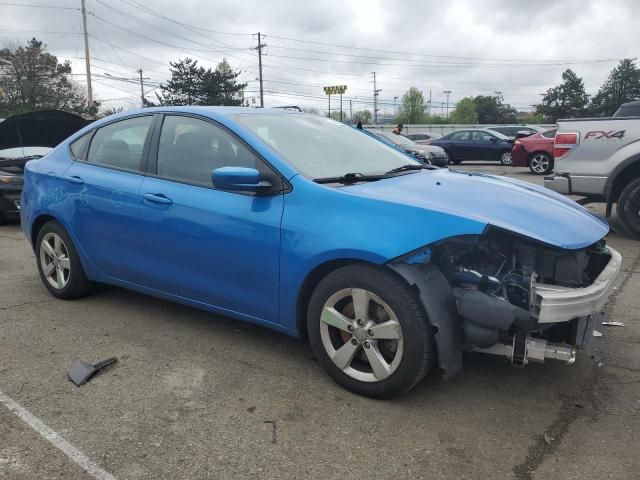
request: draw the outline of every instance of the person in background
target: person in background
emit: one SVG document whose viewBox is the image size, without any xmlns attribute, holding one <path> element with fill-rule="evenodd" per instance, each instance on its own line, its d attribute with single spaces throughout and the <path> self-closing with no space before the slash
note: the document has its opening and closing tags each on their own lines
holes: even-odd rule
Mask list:
<svg viewBox="0 0 640 480">
<path fill-rule="evenodd" d="M 401 135 L 402 133 L 403 128 L 403 124 L 398 124 L 396 128 L 396 129 L 393 130 L 393 133 L 396 134 Z"/>
<path fill-rule="evenodd" d="M 363 126 L 361 121 L 358 121 L 356 127 L 358 129 L 363 130 Z"/>
</svg>

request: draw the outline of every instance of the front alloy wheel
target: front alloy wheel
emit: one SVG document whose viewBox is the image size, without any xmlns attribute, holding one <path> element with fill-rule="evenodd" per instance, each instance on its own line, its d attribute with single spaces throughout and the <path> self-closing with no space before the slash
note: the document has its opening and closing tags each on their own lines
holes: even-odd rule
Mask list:
<svg viewBox="0 0 640 480">
<path fill-rule="evenodd" d="M 502 165 L 509 166 L 513 163 L 512 162 L 511 152 L 503 152 L 500 156 L 500 162 Z"/>
<path fill-rule="evenodd" d="M 320 329 L 323 346 L 334 364 L 347 375 L 356 380 L 366 382 L 374 382 L 386 379 L 396 371 L 402 359 L 404 346 L 402 329 L 393 310 L 379 297 L 366 289 L 353 288 L 339 290 L 327 300 L 322 311 Z"/>
<path fill-rule="evenodd" d="M 407 392 L 421 380 L 435 362 L 436 353 L 434 338 L 435 332 L 428 319 L 415 288 L 387 267 L 358 263 L 339 268 L 322 279 L 313 292 L 309 303 L 307 315 L 307 331 L 311 347 L 317 359 L 337 383 L 359 394 L 379 398 L 389 398 Z"/>
</svg>

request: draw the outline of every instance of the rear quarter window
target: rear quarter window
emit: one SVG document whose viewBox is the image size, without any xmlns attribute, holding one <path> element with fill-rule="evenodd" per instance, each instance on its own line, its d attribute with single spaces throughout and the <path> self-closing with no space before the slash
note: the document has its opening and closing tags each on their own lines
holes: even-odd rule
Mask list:
<svg viewBox="0 0 640 480">
<path fill-rule="evenodd" d="M 73 159 L 83 159 L 88 145 L 91 139 L 92 131 L 85 134 L 70 144 L 70 148 Z"/>
</svg>

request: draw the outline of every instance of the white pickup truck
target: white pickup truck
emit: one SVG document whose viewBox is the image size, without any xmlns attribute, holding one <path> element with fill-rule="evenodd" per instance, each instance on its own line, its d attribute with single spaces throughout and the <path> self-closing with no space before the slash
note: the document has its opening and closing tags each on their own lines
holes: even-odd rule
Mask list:
<svg viewBox="0 0 640 480">
<path fill-rule="evenodd" d="M 586 199 L 579 203 L 599 202 L 607 202 L 606 215 L 610 216 L 613 204 L 617 204 L 617 212 L 620 224 L 633 238 L 640 239 L 640 116 L 629 117 L 596 118 L 559 120 L 554 145 L 555 173 L 551 176 L 545 177 L 545 186 L 559 193 L 582 196 Z"/>
</svg>

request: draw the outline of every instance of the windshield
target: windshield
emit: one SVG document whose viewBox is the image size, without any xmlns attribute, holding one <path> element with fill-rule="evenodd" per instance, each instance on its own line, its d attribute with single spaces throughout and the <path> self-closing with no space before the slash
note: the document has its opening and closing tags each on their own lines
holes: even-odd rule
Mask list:
<svg viewBox="0 0 640 480">
<path fill-rule="evenodd" d="M 509 137 L 495 130 L 491 130 L 490 133 L 496 137 L 501 140 L 509 140 Z"/>
<path fill-rule="evenodd" d="M 375 133 L 388 139 L 396 144 L 406 146 L 411 146 L 409 147 L 415 146 L 413 141 L 404 136 L 392 133 L 378 132 Z"/>
<path fill-rule="evenodd" d="M 365 175 L 377 175 L 407 164 L 421 165 L 406 155 L 354 128 L 321 116 L 291 113 L 293 114 L 246 114 L 234 115 L 233 118 L 253 132 L 301 173 L 313 179 L 342 176 L 348 173 L 359 173 Z"/>
</svg>

